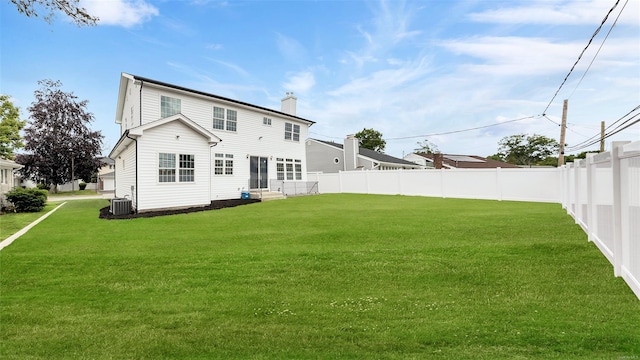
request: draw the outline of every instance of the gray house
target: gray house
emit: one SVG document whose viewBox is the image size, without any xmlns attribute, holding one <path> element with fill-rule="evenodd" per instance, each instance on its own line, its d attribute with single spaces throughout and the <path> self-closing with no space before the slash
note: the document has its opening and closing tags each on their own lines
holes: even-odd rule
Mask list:
<svg viewBox="0 0 640 360">
<path fill-rule="evenodd" d="M 359 140 L 353 135 L 348 135 L 345 139 L 343 144 L 333 142 L 314 139 L 310 138 L 306 140 L 306 147 L 307 169 L 310 172 L 335 173 L 340 171 L 363 170 L 387 170 L 410 169 L 420 169 L 425 167 L 423 166 L 379 152 L 364 148 L 359 146 Z"/>
</svg>

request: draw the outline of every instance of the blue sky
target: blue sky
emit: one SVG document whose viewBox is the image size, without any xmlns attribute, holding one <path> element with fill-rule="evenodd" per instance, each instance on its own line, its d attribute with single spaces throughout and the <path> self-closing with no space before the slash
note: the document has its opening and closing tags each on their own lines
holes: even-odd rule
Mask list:
<svg viewBox="0 0 640 360">
<path fill-rule="evenodd" d="M 39 79 L 61 80 L 63 89 L 89 101 L 88 109 L 97 119 L 91 126 L 105 134 L 105 155 L 118 140 L 119 128 L 114 121 L 120 72 L 126 72 L 279 110 L 284 93 L 292 90 L 298 98 L 298 115 L 316 122 L 310 129 L 310 137 L 341 142 L 345 136 L 370 127 L 382 132 L 387 142 L 386 153 L 400 157 L 414 150 L 418 141 L 430 140 L 444 153 L 483 155 L 495 154 L 501 137 L 522 133 L 541 134 L 559 140 L 562 99 L 569 99 L 567 145 L 576 145 L 599 133 L 600 121 L 611 124 L 640 104 L 640 1 L 621 0 L 549 108 L 546 117 L 540 117 L 587 42 L 616 0 L 539 0 L 325 1 L 81 0 L 88 11 L 101 19 L 98 26 L 79 28 L 60 15 L 51 23 L 19 14 L 8 0 L 0 2 L 1 38 L 0 93 L 11 95 L 25 118 Z M 607 140 L 640 140 L 640 123 Z M 501 124 L 472 131 L 450 132 L 496 124 Z M 605 36 L 618 15 L 617 23 L 602 46 Z M 601 49 L 585 76 L 580 80 L 601 45 Z M 532 116 L 523 121 L 508 121 Z"/>
</svg>

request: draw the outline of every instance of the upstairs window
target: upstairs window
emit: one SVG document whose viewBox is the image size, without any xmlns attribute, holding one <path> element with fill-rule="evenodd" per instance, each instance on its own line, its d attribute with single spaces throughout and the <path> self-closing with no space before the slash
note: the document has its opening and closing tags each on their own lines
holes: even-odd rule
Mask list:
<svg viewBox="0 0 640 360">
<path fill-rule="evenodd" d="M 237 111 L 223 108 L 219 107 L 213 107 L 213 129 L 224 130 L 235 132 L 237 131 Z M 226 116 L 224 115 L 226 111 Z"/>
<path fill-rule="evenodd" d="M 235 132 L 236 131 L 237 119 L 237 111 L 228 109 L 227 112 L 227 123 L 226 130 Z"/>
<path fill-rule="evenodd" d="M 270 118 L 264 117 L 263 120 L 263 125 L 271 126 L 272 124 L 272 120 Z"/>
<path fill-rule="evenodd" d="M 295 124 L 289 123 L 285 123 L 285 140 L 290 140 L 294 141 L 299 142 L 300 136 L 300 126 Z"/>
<path fill-rule="evenodd" d="M 161 96 L 161 118 L 165 118 L 176 114 L 181 113 L 181 99 L 174 98 L 167 96 Z"/>
<path fill-rule="evenodd" d="M 219 107 L 214 107 L 213 124 L 213 128 L 216 129 L 224 130 L 224 109 Z"/>
</svg>

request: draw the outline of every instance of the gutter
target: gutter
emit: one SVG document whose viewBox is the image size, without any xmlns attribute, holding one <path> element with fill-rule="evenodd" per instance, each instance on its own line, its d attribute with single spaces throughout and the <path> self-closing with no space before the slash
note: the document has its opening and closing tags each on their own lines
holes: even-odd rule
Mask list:
<svg viewBox="0 0 640 360">
<path fill-rule="evenodd" d="M 138 148 L 137 139 L 130 137 L 128 132 L 124 135 L 128 138 L 134 141 L 136 145 L 135 148 L 135 157 L 136 161 L 135 172 L 135 192 L 136 210 L 136 214 L 138 211 L 139 203 L 138 192 L 138 165 L 139 167 L 138 158 Z"/>
</svg>

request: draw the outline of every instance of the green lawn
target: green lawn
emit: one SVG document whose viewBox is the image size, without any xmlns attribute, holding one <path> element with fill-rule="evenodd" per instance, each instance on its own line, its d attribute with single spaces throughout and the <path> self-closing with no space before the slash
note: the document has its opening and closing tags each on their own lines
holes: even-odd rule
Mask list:
<svg viewBox="0 0 640 360">
<path fill-rule="evenodd" d="M 556 204 L 342 194 L 302 197 L 205 212 L 147 219 L 111 221 L 98 219 L 98 209 L 109 204 L 106 200 L 71 201 L 0 253 L 0 358 L 5 359 L 370 359 L 636 359 L 640 357 L 640 302 L 620 278 L 614 278 L 612 267 L 569 216 Z"/>
<path fill-rule="evenodd" d="M 1 241 L 16 233 L 20 230 L 39 218 L 62 203 L 58 201 L 48 201 L 43 210 L 36 213 L 7 213 L 0 216 L 0 241 Z"/>
</svg>

